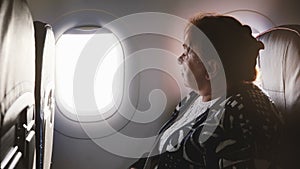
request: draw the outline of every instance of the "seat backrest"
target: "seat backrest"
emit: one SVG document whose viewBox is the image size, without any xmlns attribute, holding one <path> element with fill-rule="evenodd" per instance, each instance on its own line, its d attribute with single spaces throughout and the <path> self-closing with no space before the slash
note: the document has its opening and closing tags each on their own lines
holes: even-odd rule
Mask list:
<svg viewBox="0 0 300 169">
<path fill-rule="evenodd" d="M 47 24 L 37 21 L 34 22 L 36 45 L 36 82 L 35 89 L 36 111 L 36 126 L 38 126 L 39 131 L 36 138 L 37 142 L 37 165 L 44 169 L 50 169 L 51 160 L 52 154 L 54 122 L 54 94 L 55 60 L 55 40 L 53 32 L 51 26 Z"/>
<path fill-rule="evenodd" d="M 23 168 L 32 168 L 33 158 L 35 149 L 34 128 L 34 98 L 35 64 L 35 53 L 34 30 L 32 18 L 26 0 L 1 0 L 0 3 L 0 135 L 1 139 L 0 148 L 0 160 L 1 168 L 7 167 L 12 168 L 17 165 L 20 165 L 19 161 L 23 160 Z"/>
<path fill-rule="evenodd" d="M 258 59 L 258 65 L 260 69 L 261 73 L 262 87 L 268 94 L 275 103 L 279 110 L 283 112 L 285 118 L 290 119 L 299 119 L 300 115 L 300 48 L 300 36 L 298 32 L 293 30 L 289 28 L 275 28 L 261 34 L 257 38 L 264 43 L 266 49 L 260 51 Z"/>
</svg>

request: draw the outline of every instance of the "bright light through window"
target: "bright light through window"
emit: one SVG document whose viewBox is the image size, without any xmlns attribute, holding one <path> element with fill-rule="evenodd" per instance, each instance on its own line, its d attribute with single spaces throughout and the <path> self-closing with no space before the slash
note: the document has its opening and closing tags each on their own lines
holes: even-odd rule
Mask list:
<svg viewBox="0 0 300 169">
<path fill-rule="evenodd" d="M 92 33 L 78 33 L 78 29 L 76 33 L 68 32 L 62 35 L 57 42 L 57 56 L 56 63 L 57 61 L 56 74 L 56 88 L 57 92 L 58 100 L 63 107 L 73 113 L 76 113 L 74 104 L 73 95 L 73 83 L 75 68 L 79 57 L 90 39 L 94 36 L 96 31 Z M 98 109 L 99 110 L 107 110 L 114 106 L 115 102 L 113 96 L 113 82 L 114 78 L 116 78 L 115 74 L 117 70 L 121 64 L 123 60 L 123 54 L 122 49 L 120 43 L 116 43 L 118 44 L 113 46 L 109 49 L 103 49 L 105 53 L 103 60 L 98 65 L 94 81 L 94 85 L 95 97 Z M 119 42 L 113 33 L 102 33 L 97 35 L 97 44 L 101 47 L 110 42 L 114 43 Z M 81 111 L 85 111 L 88 113 L 98 111 L 87 108 L 84 110 L 78 110 Z"/>
</svg>

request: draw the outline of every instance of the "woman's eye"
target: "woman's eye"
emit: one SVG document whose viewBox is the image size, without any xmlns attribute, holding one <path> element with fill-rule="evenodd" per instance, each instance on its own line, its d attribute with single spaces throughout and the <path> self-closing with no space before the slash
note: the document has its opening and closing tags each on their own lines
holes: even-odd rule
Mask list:
<svg viewBox="0 0 300 169">
<path fill-rule="evenodd" d="M 189 49 L 188 48 L 184 48 L 184 54 L 187 55 L 188 55 Z"/>
<path fill-rule="evenodd" d="M 187 49 L 187 53 L 190 53 L 191 50 L 189 46 Z"/>
</svg>

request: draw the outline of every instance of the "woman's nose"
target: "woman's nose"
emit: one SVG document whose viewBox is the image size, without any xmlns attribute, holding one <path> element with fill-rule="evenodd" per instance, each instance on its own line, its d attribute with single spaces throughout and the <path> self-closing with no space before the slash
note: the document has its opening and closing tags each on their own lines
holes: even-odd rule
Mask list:
<svg viewBox="0 0 300 169">
<path fill-rule="evenodd" d="M 185 54 L 183 53 L 182 55 L 178 57 L 177 61 L 179 62 L 177 63 L 181 65 L 182 64 L 184 60 Z"/>
</svg>

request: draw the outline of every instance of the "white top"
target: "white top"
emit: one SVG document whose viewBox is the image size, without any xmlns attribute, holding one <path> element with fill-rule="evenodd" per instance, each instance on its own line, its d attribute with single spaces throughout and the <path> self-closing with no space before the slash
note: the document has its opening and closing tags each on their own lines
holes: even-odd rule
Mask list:
<svg viewBox="0 0 300 169">
<path fill-rule="evenodd" d="M 204 113 L 208 108 L 216 102 L 219 98 L 206 102 L 204 102 L 202 101 L 202 97 L 200 96 L 190 105 L 186 112 L 184 112 L 183 116 L 179 119 L 164 132 L 160 139 L 159 147 L 159 151 L 162 152 L 163 147 L 170 136 L 179 129 L 189 123 L 195 119 L 200 115 Z M 178 143 L 180 143 L 184 137 L 182 132 L 182 136 L 178 139 Z"/>
</svg>

